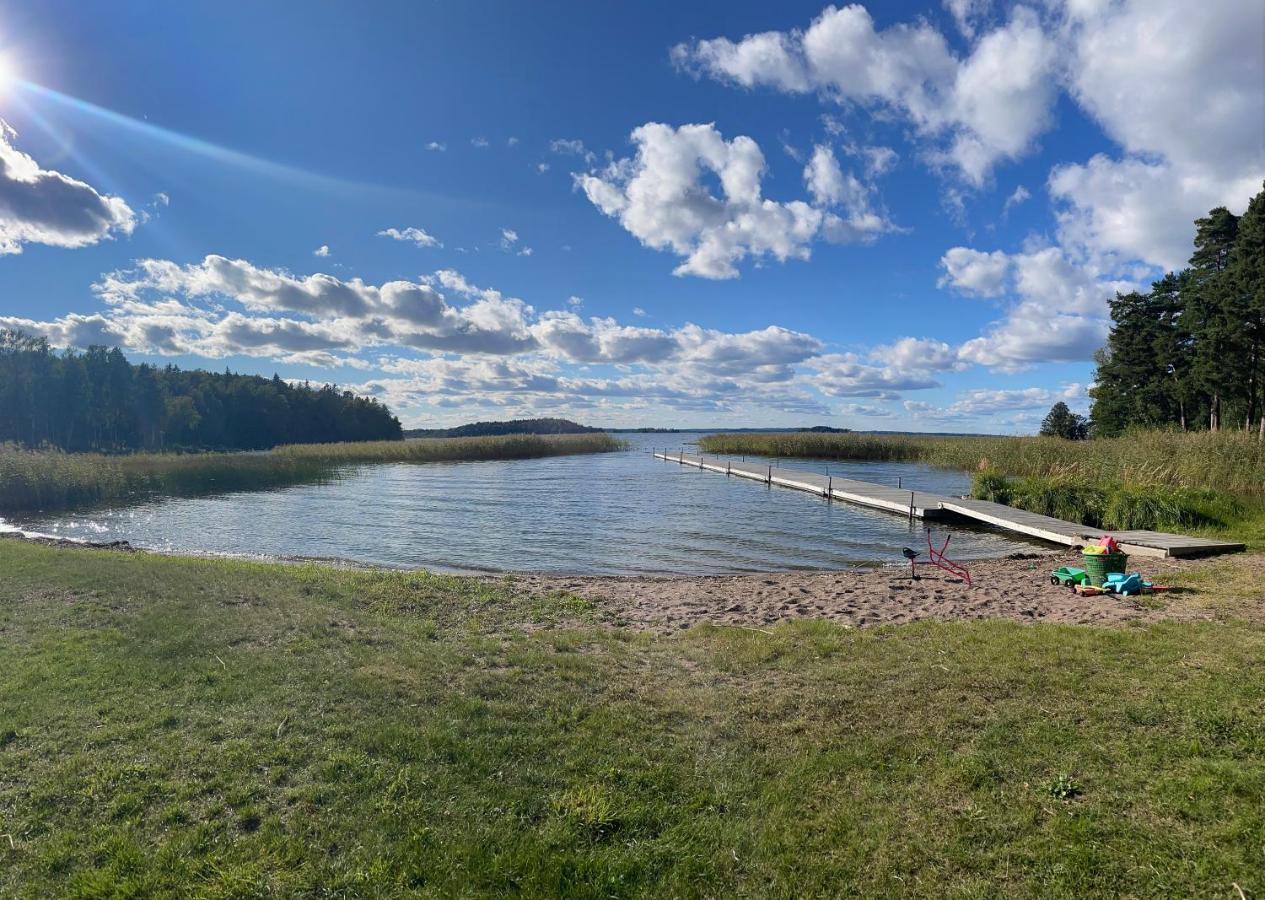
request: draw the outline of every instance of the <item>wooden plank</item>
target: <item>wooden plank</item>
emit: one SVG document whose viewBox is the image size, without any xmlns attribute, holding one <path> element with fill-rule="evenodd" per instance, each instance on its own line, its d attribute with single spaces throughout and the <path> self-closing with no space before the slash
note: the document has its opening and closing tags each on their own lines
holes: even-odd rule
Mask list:
<svg viewBox="0 0 1265 900">
<path fill-rule="evenodd" d="M 1099 538 L 1101 530 L 1000 504 L 968 498 L 951 498 L 925 492 L 908 490 L 797 469 L 787 469 L 761 464 L 655 451 L 655 458 L 807 492 L 905 516 L 910 515 L 911 497 L 914 517 L 930 519 L 956 515 L 1064 546 L 1082 545 Z M 1245 544 L 1142 530 L 1112 533 L 1124 552 L 1134 556 L 1179 557 L 1244 551 Z"/>
<path fill-rule="evenodd" d="M 829 492 L 832 498 L 871 508 L 908 516 L 912 496 L 914 518 L 943 518 L 942 496 L 918 491 L 911 491 L 850 479 L 829 476 L 804 470 L 741 462 L 723 461 L 681 453 L 655 452 L 656 458 L 710 471 L 733 475 L 824 496 Z"/>
</svg>

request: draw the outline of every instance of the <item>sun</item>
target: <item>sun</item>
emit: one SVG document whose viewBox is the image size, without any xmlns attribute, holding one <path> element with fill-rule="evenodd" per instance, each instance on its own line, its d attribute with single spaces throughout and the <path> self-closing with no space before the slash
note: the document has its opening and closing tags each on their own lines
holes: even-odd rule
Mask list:
<svg viewBox="0 0 1265 900">
<path fill-rule="evenodd" d="M 0 51 L 0 96 L 6 94 L 11 87 L 15 84 L 18 79 L 17 69 L 13 62 L 12 58 Z"/>
</svg>

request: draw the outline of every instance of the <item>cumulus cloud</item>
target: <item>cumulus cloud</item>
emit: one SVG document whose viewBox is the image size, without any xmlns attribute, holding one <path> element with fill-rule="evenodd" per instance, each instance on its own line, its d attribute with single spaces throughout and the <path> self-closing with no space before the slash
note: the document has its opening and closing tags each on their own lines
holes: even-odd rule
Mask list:
<svg viewBox="0 0 1265 900">
<path fill-rule="evenodd" d="M 1073 95 L 1125 152 L 1119 157 L 1098 154 L 1086 162 L 1057 166 L 1049 178 L 1049 192 L 1062 206 L 1059 216 L 1060 241 L 1087 254 L 1140 260 L 1164 268 L 1178 268 L 1189 257 L 1191 221 L 1219 204 L 1240 212 L 1265 179 L 1265 135 L 1260 122 L 1265 105 L 1265 6 L 1233 0 L 1208 0 L 1194 13 L 1183 0 L 1128 0 L 1117 4 L 1068 3 L 1064 13 L 1073 58 L 1069 67 Z"/>
<path fill-rule="evenodd" d="M 436 141 L 432 141 L 425 144 L 425 149 L 432 152 L 444 152 L 447 148 L 447 144 Z"/>
<path fill-rule="evenodd" d="M 331 252 L 329 246 L 324 244 L 313 251 L 313 256 L 324 258 L 330 256 Z"/>
<path fill-rule="evenodd" d="M 1071 259 L 1061 247 L 1047 247 L 1010 255 L 998 250 L 988 254 L 960 247 L 949 250 L 940 262 L 946 274 L 940 282 L 965 293 L 991 297 L 1006 295 L 1013 299 L 1003 318 L 988 328 L 982 336 L 966 341 L 958 350 L 961 360 L 1011 371 L 1041 362 L 1064 361 L 1088 361 L 1102 344 L 1109 328 L 1107 301 L 1118 292 L 1139 288 L 1134 281 L 1109 276 L 1086 264 Z"/>
<path fill-rule="evenodd" d="M 964 247 L 952 247 L 940 259 L 940 266 L 944 273 L 938 281 L 940 287 L 951 287 L 963 293 L 986 297 L 1000 296 L 1006 289 L 1011 267 L 1009 255 L 1002 251 L 984 252 Z"/>
<path fill-rule="evenodd" d="M 925 21 L 878 30 L 864 6 L 853 5 L 827 8 L 803 31 L 754 33 L 736 41 L 723 37 L 674 46 L 671 56 L 678 65 L 694 73 L 749 88 L 765 86 L 790 93 L 816 92 L 830 102 L 878 107 L 904 116 L 922 136 L 937 143 L 933 156 L 955 166 L 971 184 L 981 184 L 999 159 L 1017 159 L 1029 151 L 1038 135 L 1048 127 L 1054 96 L 1055 44 L 1043 30 L 1035 13 L 1023 7 L 1016 8 L 1009 21 L 982 35 L 964 60 L 954 55 L 943 35 Z M 974 3 L 955 3 L 965 23 Z"/>
<path fill-rule="evenodd" d="M 855 353 L 824 354 L 809 360 L 807 365 L 816 372 L 810 379 L 813 386 L 829 397 L 847 397 L 890 398 L 900 391 L 929 389 L 941 386 L 939 382 L 924 369 L 903 370 L 895 366 L 876 365 L 864 361 Z"/>
<path fill-rule="evenodd" d="M 25 244 L 34 243 L 66 248 L 77 248 L 97 243 L 119 233 L 131 234 L 139 217 L 122 198 L 102 194 L 88 184 L 56 171 L 44 169 L 31 157 L 12 146 L 17 134 L 6 122 L 0 119 L 0 255 L 21 253 Z"/>
<path fill-rule="evenodd" d="M 1078 383 L 1070 383 L 1056 389 L 1037 387 L 1010 389 L 975 389 L 961 392 L 953 403 L 946 407 L 938 407 L 924 401 L 910 400 L 904 401 L 902 406 L 913 418 L 943 421 L 960 421 L 965 418 L 994 417 L 1004 413 L 1018 411 L 1042 411 L 1059 401 L 1067 402 L 1083 409 L 1086 398 L 1085 386 Z"/>
<path fill-rule="evenodd" d="M 439 240 L 421 228 L 411 226 L 401 229 L 392 227 L 377 232 L 377 236 L 386 237 L 403 242 L 410 242 L 420 248 L 442 247 L 444 245 Z"/>
<path fill-rule="evenodd" d="M 673 273 L 719 279 L 738 277 L 737 263 L 746 258 L 808 259 L 812 241 L 818 238 L 838 241 L 867 240 L 890 228 L 889 222 L 870 207 L 868 193 L 852 176 L 844 176 L 829 148 L 819 148 L 805 174 L 818 206 L 799 200 L 777 202 L 761 196 L 765 159 L 756 141 L 743 135 L 727 141 L 712 124 L 675 127 L 649 122 L 631 132 L 637 156 L 614 161 L 601 172 L 577 175 L 576 183 L 599 210 L 612 217 L 649 248 L 672 251 L 685 259 Z M 719 180 L 719 197 L 707 187 L 709 176 Z M 839 205 L 839 214 L 828 209 Z"/>
</svg>

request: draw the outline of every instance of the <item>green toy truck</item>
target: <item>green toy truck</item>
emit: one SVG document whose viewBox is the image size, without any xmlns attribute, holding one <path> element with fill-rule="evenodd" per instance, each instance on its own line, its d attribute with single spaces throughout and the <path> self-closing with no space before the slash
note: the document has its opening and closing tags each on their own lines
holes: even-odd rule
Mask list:
<svg viewBox="0 0 1265 900">
<path fill-rule="evenodd" d="M 1052 571 L 1050 578 L 1051 584 L 1064 586 L 1072 588 L 1080 584 L 1089 584 L 1090 580 L 1088 572 L 1082 569 L 1064 566 Z"/>
</svg>

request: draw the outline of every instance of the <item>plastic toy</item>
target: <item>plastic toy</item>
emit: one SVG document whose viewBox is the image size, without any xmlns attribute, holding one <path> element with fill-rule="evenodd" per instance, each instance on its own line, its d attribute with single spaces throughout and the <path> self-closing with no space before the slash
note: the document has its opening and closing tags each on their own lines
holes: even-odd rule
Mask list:
<svg viewBox="0 0 1265 900">
<path fill-rule="evenodd" d="M 1089 575 L 1085 570 L 1077 568 L 1064 566 L 1052 571 L 1050 578 L 1051 584 L 1060 585 L 1071 587 L 1089 582 Z"/>
<path fill-rule="evenodd" d="M 1149 582 L 1144 582 L 1139 572 L 1129 574 L 1112 572 L 1107 574 L 1106 579 L 1103 586 L 1105 590 L 1122 595 L 1140 595 L 1143 590 L 1152 586 Z"/>
<path fill-rule="evenodd" d="M 952 534 L 947 534 L 944 543 L 939 549 L 933 547 L 931 540 L 931 529 L 926 532 L 929 559 L 924 561 L 916 558 L 921 554 L 909 548 L 902 548 L 902 554 L 910 561 L 911 578 L 917 581 L 916 565 L 931 565 L 942 569 L 962 579 L 968 586 L 972 585 L 970 574 L 964 567 L 948 559 L 945 555 Z"/>
</svg>

